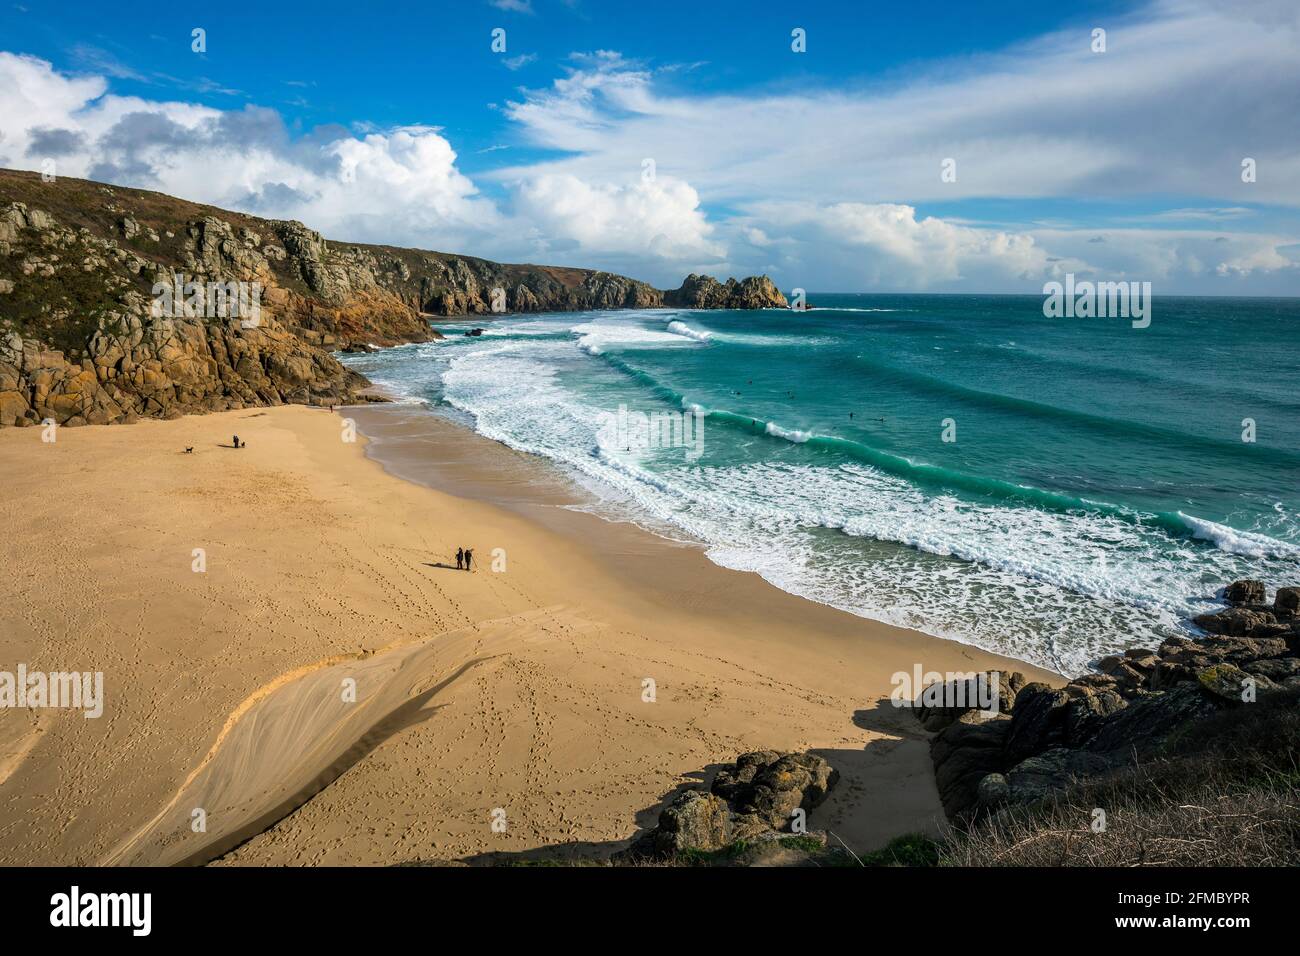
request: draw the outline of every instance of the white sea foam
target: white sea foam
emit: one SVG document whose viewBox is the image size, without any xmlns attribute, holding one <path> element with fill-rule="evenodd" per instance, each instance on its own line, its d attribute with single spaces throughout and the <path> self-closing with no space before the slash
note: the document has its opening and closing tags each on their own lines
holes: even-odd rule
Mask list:
<svg viewBox="0 0 1300 956">
<path fill-rule="evenodd" d="M 711 332 L 712 340 L 716 343 L 735 344 L 771 348 L 780 348 L 809 347 L 836 343 L 836 338 L 825 336 L 755 333 L 744 333 L 715 330 Z"/>
<path fill-rule="evenodd" d="M 674 334 L 689 338 L 693 340 L 706 343 L 712 340 L 713 336 L 712 332 L 693 329 L 682 322 L 678 321 L 670 321 L 667 326 L 668 331 Z"/>
<path fill-rule="evenodd" d="M 765 428 L 765 432 L 770 435 L 782 438 L 788 441 L 801 444 L 807 442 L 812 436 L 811 432 L 785 428 L 774 422 L 767 422 Z"/>
<path fill-rule="evenodd" d="M 1178 517 L 1192 532 L 1196 538 L 1214 543 L 1216 547 L 1227 553 L 1254 558 L 1276 558 L 1300 560 L 1300 547 L 1260 534 L 1239 530 L 1204 519 L 1178 512 Z"/>
<path fill-rule="evenodd" d="M 909 311 L 916 311 L 914 310 L 889 308 L 859 308 L 841 307 L 831 305 L 827 306 L 817 306 L 811 311 L 826 312 L 871 313 L 887 313 Z"/>
<path fill-rule="evenodd" d="M 1092 512 L 1064 513 L 929 494 L 899 478 L 857 462 L 829 465 L 794 459 L 696 467 L 608 447 L 602 442 L 601 415 L 585 376 L 610 373 L 605 364 L 585 361 L 575 349 L 615 347 L 694 348 L 683 336 L 604 318 L 574 326 L 561 317 L 551 328 L 571 333 L 566 339 L 468 341 L 465 349 L 356 357 L 359 368 L 375 380 L 427 395 L 438 378 L 447 403 L 471 416 L 481 434 L 560 464 L 602 500 L 602 513 L 618 513 L 663 534 L 665 530 L 703 542 L 712 561 L 759 574 L 779 588 L 856 614 L 966 642 L 1069 673 L 1079 673 L 1100 655 L 1176 633 L 1184 616 L 1210 608 L 1216 584 L 1245 575 L 1283 584 L 1299 553 L 1294 546 L 1185 515 L 1180 516 L 1194 535 L 1216 544 L 1215 550 L 1157 527 Z M 800 444 L 809 434 L 769 423 L 767 433 Z"/>
<path fill-rule="evenodd" d="M 485 329 L 481 336 L 494 338 L 505 337 L 531 337 L 554 336 L 558 330 L 553 328 L 541 327 L 507 326 L 499 326 Z"/>
<path fill-rule="evenodd" d="M 626 322 L 597 321 L 571 326 L 569 331 L 578 337 L 578 348 L 592 355 L 602 355 L 608 348 L 647 347 L 691 347 L 692 341 L 683 336 L 660 330 L 646 328 Z"/>
<path fill-rule="evenodd" d="M 1098 655 L 1177 632 L 1182 615 L 1207 608 L 1212 591 L 1201 580 L 1206 571 L 1227 580 L 1240 570 L 1237 557 L 1222 551 L 1217 559 L 1151 528 L 1112 517 L 963 502 L 955 498 L 928 495 L 903 480 L 854 463 L 833 467 L 762 462 L 726 468 L 663 467 L 601 445 L 598 423 L 602 410 L 586 405 L 557 379 L 554 365 L 571 345 L 534 342 L 479 352 L 455 360 L 443 380 L 449 401 L 474 415 L 482 434 L 566 465 L 592 488 L 628 509 L 628 515 L 656 529 L 668 524 L 708 546 L 709 557 L 723 565 L 756 572 L 783 589 L 862 615 L 964 641 L 1069 672 L 1081 672 Z M 768 431 L 797 442 L 803 433 L 770 425 Z"/>
</svg>

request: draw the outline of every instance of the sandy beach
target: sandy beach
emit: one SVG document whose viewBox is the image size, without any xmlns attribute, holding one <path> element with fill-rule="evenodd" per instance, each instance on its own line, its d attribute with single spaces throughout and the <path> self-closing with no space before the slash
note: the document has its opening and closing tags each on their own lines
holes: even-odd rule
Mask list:
<svg viewBox="0 0 1300 956">
<path fill-rule="evenodd" d="M 101 718 L 56 709 L 0 711 L 0 864 L 383 864 L 487 859 L 486 854 L 607 856 L 654 819 L 661 801 L 747 749 L 812 749 L 841 771 L 842 783 L 808 819 L 861 853 L 909 830 L 937 831 L 942 820 L 925 734 L 907 711 L 889 706 L 890 676 L 900 671 L 1020 670 L 1039 680 L 1052 675 L 972 648 L 859 618 L 788 595 L 755 576 L 714 566 L 698 548 L 562 507 L 573 491 L 531 459 L 407 407 L 369 406 L 335 412 L 288 405 L 121 426 L 60 429 L 55 443 L 41 442 L 41 428 L 0 430 L 0 467 L 6 477 L 0 555 L 9 593 L 0 613 L 0 670 L 103 671 L 105 702 Z M 377 439 L 343 441 L 345 416 Z M 474 572 L 455 570 L 455 550 L 474 549 Z M 248 447 L 225 447 L 236 432 Z"/>
</svg>

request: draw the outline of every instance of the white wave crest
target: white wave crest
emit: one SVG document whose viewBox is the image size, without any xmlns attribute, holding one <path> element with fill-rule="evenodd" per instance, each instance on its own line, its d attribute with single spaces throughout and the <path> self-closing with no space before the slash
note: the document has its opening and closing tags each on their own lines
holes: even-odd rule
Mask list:
<svg viewBox="0 0 1300 956">
<path fill-rule="evenodd" d="M 1283 558 L 1300 559 L 1300 547 L 1261 534 L 1239 530 L 1204 519 L 1178 512 L 1178 517 L 1192 532 L 1195 538 L 1213 543 L 1218 549 L 1227 553 L 1254 558 Z"/>
<path fill-rule="evenodd" d="M 765 427 L 765 431 L 767 434 L 782 438 L 791 442 L 801 444 L 806 442 L 813 436 L 811 432 L 783 428 L 774 422 L 768 422 Z"/>
<path fill-rule="evenodd" d="M 688 338 L 700 342 L 706 343 L 711 341 L 713 337 L 712 333 L 708 331 L 703 331 L 694 329 L 679 321 L 670 321 L 667 327 L 668 331 L 674 334 Z"/>
</svg>

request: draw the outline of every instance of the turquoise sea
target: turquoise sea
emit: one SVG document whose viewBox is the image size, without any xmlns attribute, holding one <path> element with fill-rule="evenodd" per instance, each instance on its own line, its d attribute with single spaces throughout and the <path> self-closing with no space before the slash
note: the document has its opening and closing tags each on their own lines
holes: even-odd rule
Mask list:
<svg viewBox="0 0 1300 956">
<path fill-rule="evenodd" d="M 664 310 L 517 315 L 437 324 L 446 340 L 345 357 L 347 364 L 390 389 L 515 448 L 550 459 L 590 491 L 594 510 L 701 543 L 717 564 L 757 572 L 777 587 L 851 612 L 956 639 L 1076 675 L 1103 653 L 1185 631 L 1189 616 L 1214 606 L 1222 584 L 1247 575 L 1278 584 L 1300 584 L 1300 299 L 1155 298 L 1150 327 L 1137 329 L 1127 319 L 1044 318 L 1041 296 L 809 295 L 812 312 Z M 652 435 L 635 423 L 658 413 Z M 475 324 L 487 328 L 480 338 L 461 334 Z"/>
</svg>

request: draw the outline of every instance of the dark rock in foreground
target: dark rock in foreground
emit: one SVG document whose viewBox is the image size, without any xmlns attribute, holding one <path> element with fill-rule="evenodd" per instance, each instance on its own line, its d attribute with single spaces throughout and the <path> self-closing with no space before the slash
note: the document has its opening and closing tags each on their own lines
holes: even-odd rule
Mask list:
<svg viewBox="0 0 1300 956">
<path fill-rule="evenodd" d="M 689 790 L 682 792 L 661 811 L 657 827 L 643 835 L 624 853 L 629 857 L 668 858 L 687 850 L 715 851 L 740 841 L 761 841 L 792 835 L 791 827 L 799 809 L 810 810 L 823 802 L 840 776 L 823 758 L 812 754 L 764 751 L 742 754 L 735 763 L 718 771 L 709 791 Z M 824 843 L 824 836 L 807 835 Z"/>
<path fill-rule="evenodd" d="M 944 686 L 940 700 L 955 702 L 951 705 L 931 704 L 926 702 L 924 695 L 916 702 L 914 713 L 928 731 L 939 731 L 975 709 L 983 685 L 975 674 L 963 679 L 955 679 Z M 1024 675 L 1018 672 L 1000 674 L 996 701 L 989 702 L 999 713 L 1012 713 L 1017 696 L 1026 684 Z M 992 686 L 983 688 L 985 692 L 991 695 L 993 690 Z"/>
<path fill-rule="evenodd" d="M 1037 682 L 1026 684 L 1019 673 L 1004 677 L 1002 712 L 987 718 L 971 708 L 952 710 L 918 708 L 917 715 L 927 728 L 940 730 L 930 743 L 937 785 L 946 814 L 953 820 L 968 820 L 1002 806 L 1035 803 L 1078 782 L 1111 771 L 1158 751 L 1163 743 L 1221 710 L 1249 706 L 1261 695 L 1300 687 L 1300 634 L 1293 620 L 1300 589 L 1282 587 L 1271 607 L 1259 582 L 1242 581 L 1225 588 L 1225 597 L 1240 604 L 1196 619 L 1196 623 L 1211 633 L 1203 638 L 1170 638 L 1157 651 L 1141 648 L 1101 659 L 1095 672 L 1056 688 Z"/>
</svg>

